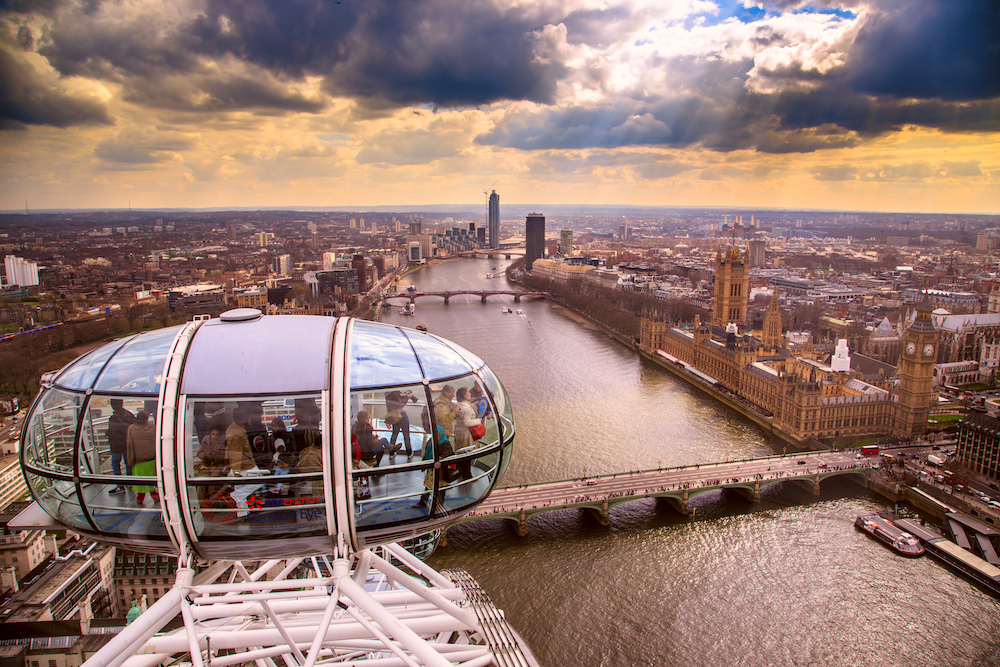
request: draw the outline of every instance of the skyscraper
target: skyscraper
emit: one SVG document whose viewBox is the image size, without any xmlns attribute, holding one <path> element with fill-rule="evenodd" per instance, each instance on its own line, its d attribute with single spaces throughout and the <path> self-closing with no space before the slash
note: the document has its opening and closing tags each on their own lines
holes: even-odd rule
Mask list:
<svg viewBox="0 0 1000 667">
<path fill-rule="evenodd" d="M 530 271 L 535 260 L 543 257 L 545 243 L 545 219 L 544 215 L 536 213 L 530 213 L 526 219 L 526 230 L 525 234 L 526 240 L 525 265 L 526 270 Z"/>
<path fill-rule="evenodd" d="M 499 203 L 499 196 L 494 189 L 489 197 L 488 214 L 489 248 L 499 248 L 499 226 L 500 222 Z"/>
<path fill-rule="evenodd" d="M 559 250 L 562 255 L 570 255 L 573 251 L 573 229 L 566 227 L 561 230 L 560 237 L 560 248 Z"/>
</svg>

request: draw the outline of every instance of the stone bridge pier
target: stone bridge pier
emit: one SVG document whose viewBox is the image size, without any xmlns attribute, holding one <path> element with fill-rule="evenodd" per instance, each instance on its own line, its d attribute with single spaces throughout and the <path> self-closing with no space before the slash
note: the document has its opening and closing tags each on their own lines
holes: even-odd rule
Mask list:
<svg viewBox="0 0 1000 667">
<path fill-rule="evenodd" d="M 814 479 L 801 479 L 789 480 L 799 487 L 815 496 L 819 496 L 821 494 L 820 487 L 820 479 L 818 473 Z"/>
<path fill-rule="evenodd" d="M 602 526 L 606 527 L 610 526 L 608 499 L 604 498 L 601 509 L 590 507 L 585 508 L 588 514 L 598 522 Z"/>
<path fill-rule="evenodd" d="M 687 515 L 690 513 L 689 504 L 689 493 L 688 489 L 684 489 L 681 499 L 669 496 L 662 496 L 661 498 L 665 501 L 679 513 L 683 515 Z"/>
<path fill-rule="evenodd" d="M 752 503 L 756 503 L 760 502 L 760 486 L 759 481 L 755 481 L 753 489 L 742 487 L 726 487 L 728 490 L 733 491 L 745 498 Z"/>
</svg>

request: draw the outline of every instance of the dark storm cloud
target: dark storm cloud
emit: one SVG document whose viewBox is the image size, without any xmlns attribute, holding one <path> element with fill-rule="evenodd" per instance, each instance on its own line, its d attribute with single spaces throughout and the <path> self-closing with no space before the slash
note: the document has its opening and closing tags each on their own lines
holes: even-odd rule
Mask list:
<svg viewBox="0 0 1000 667">
<path fill-rule="evenodd" d="M 426 103 L 445 107 L 484 104 L 505 100 L 553 101 L 556 80 L 564 70 L 559 63 L 540 63 L 534 55 L 535 31 L 545 26 L 546 21 L 532 21 L 515 11 L 501 13 L 490 3 L 469 3 L 446 0 L 431 2 L 343 2 L 260 0 L 249 2 L 211 0 L 205 14 L 190 25 L 185 44 L 196 52 L 212 56 L 230 55 L 288 76 L 318 75 L 324 78 L 324 89 L 332 94 L 386 100 L 399 105 Z"/>
<path fill-rule="evenodd" d="M 105 104 L 92 98 L 76 94 L 64 88 L 54 76 L 51 80 L 38 77 L 36 71 L 16 51 L 9 49 L 6 40 L 0 39 L 0 130 L 21 129 L 31 125 L 48 125 L 63 128 L 78 125 L 114 124 Z"/>
<path fill-rule="evenodd" d="M 119 5 L 112 13 L 100 1 L 0 0 L 10 12 L 48 16 L 41 34 L 26 27 L 9 40 L 9 48 L 38 49 L 60 75 L 87 77 L 117 84 L 125 101 L 152 108 L 204 112 L 250 110 L 260 113 L 317 113 L 328 107 L 322 94 L 302 93 L 307 77 L 319 80 L 323 94 L 353 98 L 352 119 L 380 118 L 403 106 L 462 107 L 526 100 L 544 105 L 537 110 L 512 114 L 476 142 L 527 150 L 702 145 L 720 151 L 754 148 L 769 152 L 802 152 L 844 146 L 912 124 L 951 132 L 1000 130 L 1000 75 L 1000 4 L 994 0 L 870 0 L 858 19 L 864 22 L 842 65 L 821 71 L 790 62 L 754 71 L 774 93 L 749 93 L 744 87 L 755 64 L 752 58 L 735 59 L 732 54 L 691 53 L 669 59 L 654 57 L 642 66 L 670 72 L 671 89 L 659 90 L 640 86 L 592 105 L 556 106 L 556 85 L 567 76 L 593 90 L 607 90 L 611 70 L 596 64 L 599 58 L 569 68 L 561 62 L 554 26 L 564 26 L 568 44 L 586 44 L 599 52 L 635 32 L 649 17 L 626 4 L 564 12 L 556 3 L 503 9 L 487 1 L 429 0 L 418 2 L 302 0 L 207 0 L 202 14 L 180 19 L 152 4 L 129 16 Z M 95 102 L 68 97 L 65 104 L 50 103 L 60 90 L 32 82 L 22 62 L 0 61 L 0 81 L 4 82 L 2 116 L 9 122 L 66 126 L 84 122 L 109 122 L 106 110 Z M 863 0 L 775 0 L 766 3 L 768 11 L 860 9 Z M 789 46 L 795 32 L 761 23 L 748 39 L 755 48 Z"/>
<path fill-rule="evenodd" d="M 853 90 L 877 96 L 958 101 L 993 99 L 1000 96 L 1000 76 L 996 70 L 1000 59 L 1000 4 L 995 0 L 924 0 L 918 3 L 900 0 L 872 15 L 861 28 L 848 61 L 846 79 Z"/>
<path fill-rule="evenodd" d="M 159 86 L 162 81 L 182 76 L 213 98 L 203 109 L 268 107 L 278 111 L 319 111 L 322 104 L 275 92 L 275 84 L 266 89 L 243 86 L 240 91 L 217 67 L 206 73 L 206 61 L 217 62 L 223 69 L 234 62 L 264 71 L 276 81 L 298 82 L 307 77 L 319 77 L 327 94 L 359 98 L 365 110 L 425 103 L 443 107 L 472 106 L 506 100 L 553 102 L 556 82 L 566 69 L 558 62 L 543 62 L 535 57 L 536 31 L 546 26 L 547 20 L 531 19 L 516 10 L 501 12 L 491 3 L 468 3 L 446 0 L 427 2 L 332 2 L 321 0 L 209 0 L 204 13 L 178 25 L 150 15 L 110 20 L 101 13 L 71 7 L 57 14 L 39 51 L 63 76 L 85 76 L 121 84 L 127 100 L 156 107 L 197 109 L 177 85 Z"/>
</svg>

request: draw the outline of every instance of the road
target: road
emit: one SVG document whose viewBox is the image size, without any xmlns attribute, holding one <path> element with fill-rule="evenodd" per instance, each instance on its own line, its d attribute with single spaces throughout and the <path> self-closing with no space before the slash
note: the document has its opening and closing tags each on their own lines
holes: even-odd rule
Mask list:
<svg viewBox="0 0 1000 667">
<path fill-rule="evenodd" d="M 533 509 L 566 507 L 611 498 L 655 496 L 667 493 L 680 494 L 686 489 L 690 492 L 715 488 L 738 487 L 751 488 L 759 481 L 760 486 L 790 479 L 814 479 L 835 474 L 855 473 L 869 468 L 875 461 L 871 458 L 859 459 L 853 451 L 811 453 L 647 471 L 636 471 L 515 487 L 507 487 L 495 490 L 469 516 L 486 516 Z"/>
</svg>

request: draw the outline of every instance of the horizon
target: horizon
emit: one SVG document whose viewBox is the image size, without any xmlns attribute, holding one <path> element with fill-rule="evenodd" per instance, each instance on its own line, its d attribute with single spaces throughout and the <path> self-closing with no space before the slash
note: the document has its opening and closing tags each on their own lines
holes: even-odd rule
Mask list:
<svg viewBox="0 0 1000 667">
<path fill-rule="evenodd" d="M 0 75 L 5 82 L 0 110 L 0 207 L 12 215 L 35 202 L 38 211 L 135 210 L 356 210 L 471 207 L 492 188 L 506 201 L 532 202 L 535 207 L 581 206 L 820 211 L 945 215 L 1000 214 L 1000 83 L 991 64 L 1000 11 L 975 0 L 928 0 L 916 7 L 901 0 L 758 1 L 754 0 L 583 0 L 362 3 L 316 0 L 248 6 L 233 0 L 138 0 L 124 4 L 67 0 L 59 3 L 15 3 L 5 10 L 0 36 Z"/>
<path fill-rule="evenodd" d="M 19 216 L 47 215 L 73 213 L 186 213 L 251 212 L 260 211 L 273 212 L 388 213 L 437 212 L 441 213 L 456 212 L 468 213 L 482 208 L 482 204 L 401 204 L 396 206 L 387 205 L 331 206 L 284 206 L 280 205 L 254 206 L 161 207 L 77 208 L 30 209 L 26 212 L 18 209 L 0 210 L 0 216 Z M 571 215 L 562 211 L 569 209 L 610 209 L 652 212 L 687 211 L 717 211 L 721 214 L 729 212 L 735 215 L 762 213 L 864 214 L 872 215 L 959 216 L 1000 217 L 1000 213 L 976 211 L 963 212 L 941 211 L 872 210 L 850 209 L 772 207 L 764 206 L 752 207 L 705 205 L 701 206 L 612 204 L 546 204 L 501 204 L 501 214 L 505 208 L 531 209 L 545 215 L 545 208 L 557 211 L 553 215 Z"/>
</svg>

